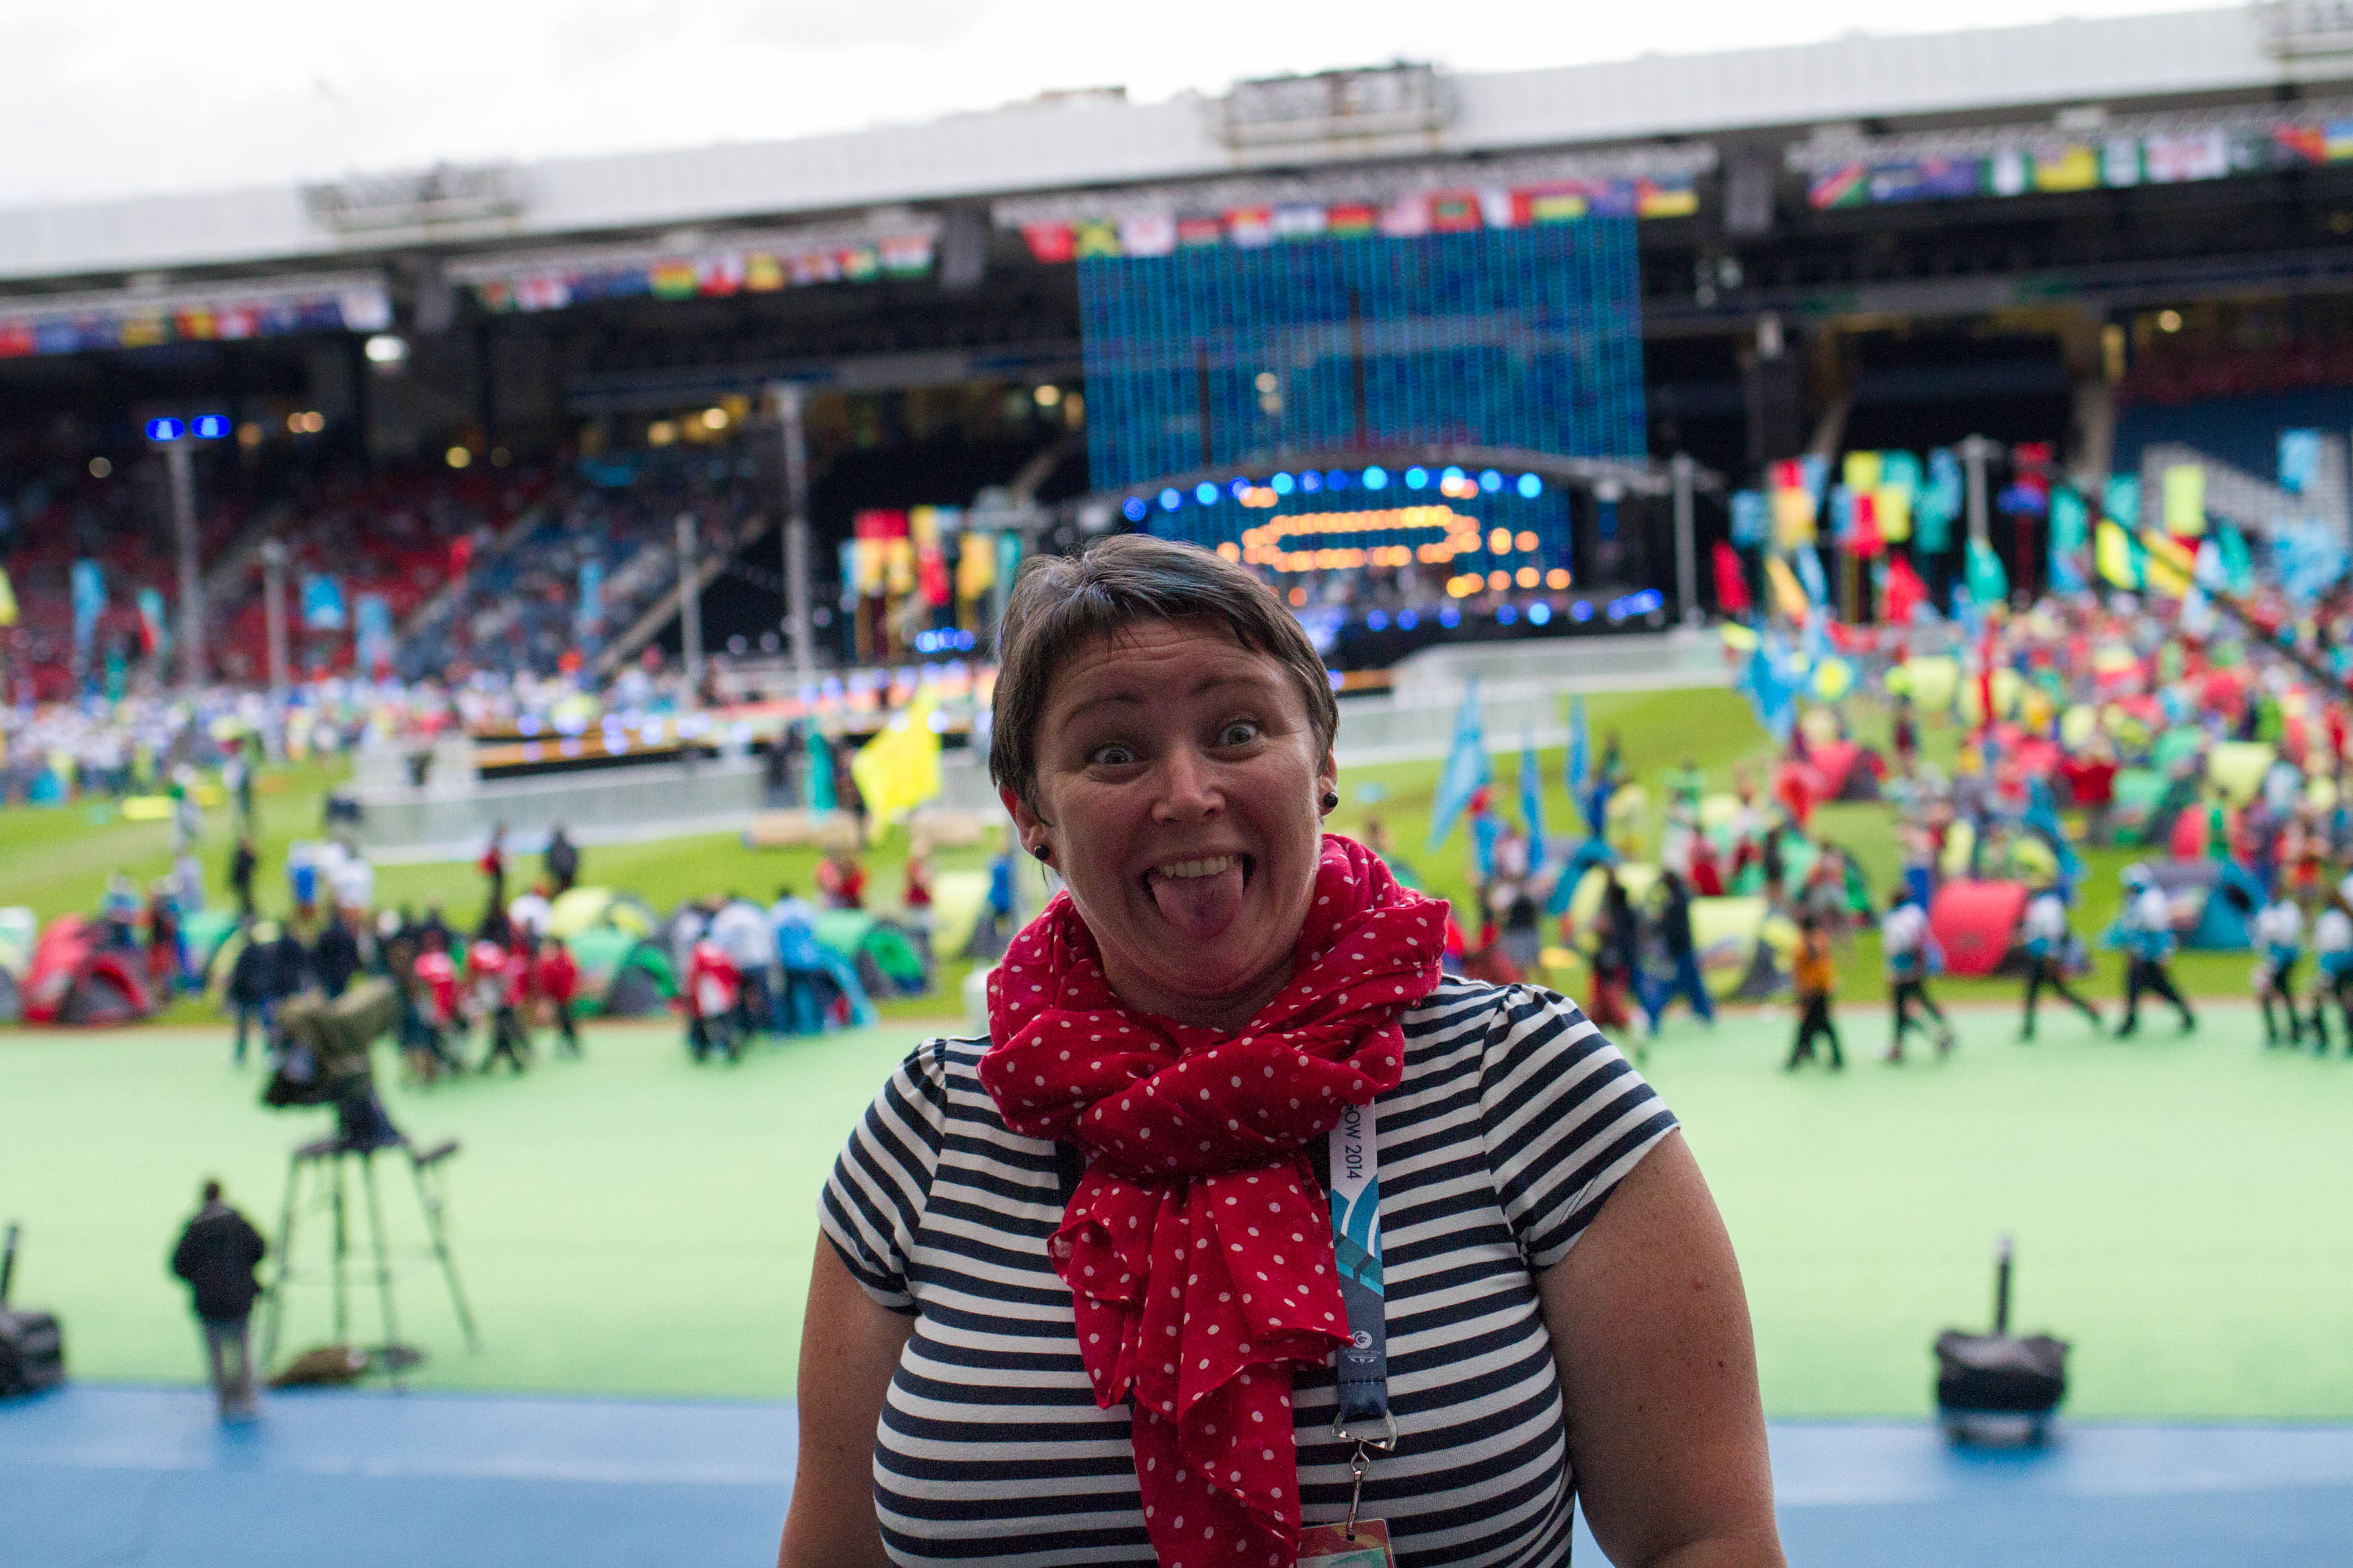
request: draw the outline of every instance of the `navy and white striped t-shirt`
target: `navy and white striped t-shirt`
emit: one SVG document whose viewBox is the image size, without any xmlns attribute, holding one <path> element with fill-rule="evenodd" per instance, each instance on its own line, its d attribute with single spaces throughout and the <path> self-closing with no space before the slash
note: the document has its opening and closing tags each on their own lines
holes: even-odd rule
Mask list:
<svg viewBox="0 0 2353 1568">
<path fill-rule="evenodd" d="M 1650 1087 L 1573 1005 L 1548 992 L 1449 979 L 1403 1019 L 1408 1055 L 1402 1083 L 1376 1103 L 1391 1405 L 1401 1435 L 1396 1453 L 1377 1458 L 1365 1485 L 1364 1514 L 1388 1521 L 1401 1566 L 1542 1568 L 1567 1559 L 1571 1493 L 1561 1392 L 1532 1273 L 1561 1260 L 1617 1184 L 1675 1124 Z M 985 1563 L 996 1568 L 1154 1563 L 1139 1503 L 1126 1408 L 1099 1410 L 1076 1346 L 1071 1295 L 1046 1257 L 1075 1168 L 1055 1144 L 1008 1131 L 976 1073 L 986 1040 L 926 1041 L 893 1074 L 837 1163 L 819 1205 L 822 1229 L 872 1299 L 918 1319 L 887 1395 L 874 1454 L 875 1500 L 885 1543 L 899 1564 Z M 1334 1371 L 1329 1364 L 1295 1373 L 1293 1410 L 1304 1521 L 1339 1523 L 1347 1507 L 1349 1447 L 1333 1439 Z"/>
</svg>

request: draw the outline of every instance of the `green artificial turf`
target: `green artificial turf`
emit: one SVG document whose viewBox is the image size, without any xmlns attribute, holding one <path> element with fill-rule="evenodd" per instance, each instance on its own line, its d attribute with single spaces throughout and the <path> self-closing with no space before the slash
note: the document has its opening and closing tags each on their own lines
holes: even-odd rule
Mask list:
<svg viewBox="0 0 2353 1568">
<path fill-rule="evenodd" d="M 1728 1221 L 1748 1281 L 1768 1408 L 1778 1415 L 1919 1415 L 1929 1405 L 1929 1339 L 1943 1326 L 1983 1326 L 1997 1232 L 2018 1236 L 2017 1327 L 2056 1331 L 2076 1342 L 2072 1409 L 2083 1415 L 2353 1419 L 2353 1230 L 2341 1219 L 2353 1063 L 2259 1050 L 2248 1008 L 2210 1006 L 2204 1031 L 2184 1041 L 2161 1016 L 2131 1046 L 2099 1039 L 2053 1010 L 2035 1047 L 2015 1045 L 2010 1008 L 1957 1012 L 1964 1041 L 1954 1059 L 1879 1065 L 1885 1014 L 1860 1006 L 1846 1013 L 1847 1071 L 1781 1073 L 1788 1018 L 1742 1014 L 1713 1030 L 1671 1023 L 1646 1068 L 1683 1121 Z M 617 1025 L 591 1031 L 586 1062 L 540 1059 L 529 1074 L 388 1094 L 395 1117 L 419 1139 L 463 1138 L 449 1180 L 455 1238 L 486 1348 L 464 1352 L 441 1288 L 421 1258 L 405 1260 L 399 1297 L 404 1331 L 431 1354 L 417 1381 L 447 1387 L 742 1397 L 790 1395 L 818 1185 L 844 1135 L 917 1031 L 901 1026 L 756 1050 L 740 1068 L 691 1066 L 671 1026 Z M 63 1313 L 76 1374 L 93 1379 L 192 1381 L 196 1344 L 163 1258 L 206 1173 L 273 1233 L 288 1146 L 325 1130 L 324 1112 L 260 1110 L 256 1070 L 228 1068 L 223 1031 L 153 1028 L 113 1034 L 0 1034 L 0 1215 L 26 1222 L 17 1298 Z M 292 1346 L 328 1337 L 328 1293 L 310 1283 L 290 1308 Z M 395 1161 L 384 1195 L 402 1250 L 417 1243 L 417 1205 Z M 323 1260 L 323 1215 L 309 1211 L 298 1251 L 305 1264 Z M 356 1297 L 361 1336 L 373 1334 L 373 1301 Z"/>
</svg>

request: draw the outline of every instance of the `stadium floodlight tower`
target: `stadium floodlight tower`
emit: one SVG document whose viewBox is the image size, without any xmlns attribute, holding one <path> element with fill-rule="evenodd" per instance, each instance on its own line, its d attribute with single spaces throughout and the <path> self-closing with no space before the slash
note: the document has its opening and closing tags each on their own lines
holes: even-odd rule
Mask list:
<svg viewBox="0 0 2353 1568">
<path fill-rule="evenodd" d="M 221 414 L 199 414 L 186 420 L 167 416 L 149 419 L 144 431 L 150 440 L 163 450 L 167 465 L 176 545 L 179 600 L 182 685 L 192 693 L 203 685 L 204 668 L 202 584 L 199 570 L 192 454 L 194 442 L 224 439 L 232 431 L 229 419 Z"/>
</svg>

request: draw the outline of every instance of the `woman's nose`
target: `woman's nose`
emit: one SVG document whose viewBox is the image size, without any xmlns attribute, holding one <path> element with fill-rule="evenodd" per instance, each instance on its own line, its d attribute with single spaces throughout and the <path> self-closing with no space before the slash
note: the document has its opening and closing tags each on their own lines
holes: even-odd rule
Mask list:
<svg viewBox="0 0 2353 1568">
<path fill-rule="evenodd" d="M 1155 814 L 1163 820 L 1177 821 L 1201 817 L 1222 808 L 1222 794 L 1217 784 L 1214 764 L 1197 749 L 1189 745 L 1180 745 L 1169 751 L 1161 771 Z"/>
</svg>

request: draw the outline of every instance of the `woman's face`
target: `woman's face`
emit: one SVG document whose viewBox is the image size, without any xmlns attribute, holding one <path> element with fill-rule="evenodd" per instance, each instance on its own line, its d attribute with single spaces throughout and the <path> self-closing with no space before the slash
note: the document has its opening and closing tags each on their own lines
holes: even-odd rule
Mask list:
<svg viewBox="0 0 2353 1568">
<path fill-rule="evenodd" d="M 1035 809 L 1005 792 L 1027 847 L 1044 844 L 1101 949 L 1111 986 L 1133 1007 L 1187 1023 L 1229 1028 L 1244 1023 L 1282 987 L 1310 901 L 1320 849 L 1319 797 L 1335 785 L 1335 764 L 1316 741 L 1303 698 L 1282 664 L 1245 649 L 1208 624 L 1147 622 L 1085 647 L 1056 674 L 1036 731 Z"/>
</svg>

